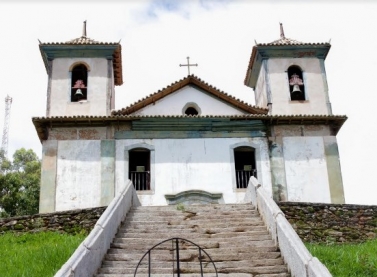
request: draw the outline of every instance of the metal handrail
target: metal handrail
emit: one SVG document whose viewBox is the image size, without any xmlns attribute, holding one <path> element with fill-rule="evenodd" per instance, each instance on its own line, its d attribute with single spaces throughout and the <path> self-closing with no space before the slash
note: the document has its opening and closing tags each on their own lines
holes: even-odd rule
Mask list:
<svg viewBox="0 0 377 277">
<path fill-rule="evenodd" d="M 139 267 L 144 258 L 148 255 L 148 276 L 150 277 L 151 275 L 151 251 L 158 246 L 166 242 L 171 241 L 172 241 L 172 250 L 174 247 L 174 242 L 175 244 L 176 257 L 177 273 L 177 277 L 180 277 L 180 270 L 179 251 L 179 240 L 188 242 L 197 247 L 198 247 L 199 253 L 198 260 L 199 258 L 200 265 L 201 277 L 203 277 L 203 273 L 202 258 L 201 254 L 202 252 L 203 251 L 209 259 L 211 263 L 212 263 L 215 270 L 216 275 L 214 276 L 218 277 L 218 273 L 215 264 L 212 259 L 209 255 L 205 250 L 195 243 L 189 240 L 181 238 L 175 237 L 176 238 L 171 238 L 163 241 L 155 245 L 146 252 L 139 261 L 135 269 L 134 276 L 135 277 L 136 277 L 137 271 Z M 173 254 L 173 277 L 174 275 L 174 265 L 175 267 L 174 258 L 174 252 L 172 252 Z"/>
</svg>

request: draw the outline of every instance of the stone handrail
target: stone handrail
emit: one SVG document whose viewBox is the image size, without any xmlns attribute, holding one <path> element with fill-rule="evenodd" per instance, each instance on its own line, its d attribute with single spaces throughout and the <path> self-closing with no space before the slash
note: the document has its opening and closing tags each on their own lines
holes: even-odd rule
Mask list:
<svg viewBox="0 0 377 277">
<path fill-rule="evenodd" d="M 331 277 L 332 275 L 328 270 L 317 258 L 312 256 L 288 221 L 286 219 L 283 213 L 275 202 L 261 186 L 255 177 L 251 177 L 249 183 L 245 196 L 245 202 L 251 202 L 256 207 L 264 221 L 275 243 L 280 249 L 282 255 L 293 277 Z"/>
<path fill-rule="evenodd" d="M 92 276 L 101 265 L 103 259 L 109 247 L 111 242 L 115 235 L 120 224 L 125 218 L 127 213 L 131 208 L 133 206 L 141 206 L 138 197 L 131 181 L 129 181 L 117 196 L 113 200 L 99 219 L 93 229 L 88 236 L 79 246 L 69 259 L 54 276 L 57 277 L 83 277 Z"/>
</svg>

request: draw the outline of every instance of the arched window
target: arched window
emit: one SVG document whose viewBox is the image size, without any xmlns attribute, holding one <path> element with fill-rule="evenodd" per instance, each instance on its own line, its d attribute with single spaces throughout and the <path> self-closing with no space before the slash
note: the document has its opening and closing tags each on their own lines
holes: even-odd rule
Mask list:
<svg viewBox="0 0 377 277">
<path fill-rule="evenodd" d="M 257 178 L 256 164 L 255 153 L 255 149 L 251 147 L 245 146 L 241 146 L 234 149 L 234 162 L 235 166 L 236 178 L 237 189 L 243 188 L 247 188 L 250 177 L 253 176 Z"/>
<path fill-rule="evenodd" d="M 87 67 L 83 64 L 79 64 L 75 66 L 74 66 L 71 73 L 72 73 L 71 80 L 71 102 L 77 102 L 85 100 L 87 100 L 87 96 L 88 76 L 88 71 Z"/>
<path fill-rule="evenodd" d="M 192 115 L 190 116 L 197 115 L 198 115 L 198 111 L 193 107 L 189 107 L 185 110 L 185 114 L 188 115 Z"/>
<path fill-rule="evenodd" d="M 147 190 L 151 190 L 150 181 L 150 168 L 151 170 L 150 161 L 150 150 L 145 148 L 135 148 L 129 151 L 129 178 L 133 183 L 136 190 L 142 191 Z"/>
<path fill-rule="evenodd" d="M 303 79 L 303 73 L 300 67 L 293 65 L 288 68 L 288 74 L 289 86 L 290 96 L 292 101 L 299 100 L 304 100 L 306 99 L 305 94 L 305 89 Z"/>
<path fill-rule="evenodd" d="M 190 115 L 193 116 L 199 115 L 201 114 L 201 110 L 199 106 L 194 102 L 190 102 L 186 103 L 182 110 L 182 114 L 190 116 Z"/>
</svg>

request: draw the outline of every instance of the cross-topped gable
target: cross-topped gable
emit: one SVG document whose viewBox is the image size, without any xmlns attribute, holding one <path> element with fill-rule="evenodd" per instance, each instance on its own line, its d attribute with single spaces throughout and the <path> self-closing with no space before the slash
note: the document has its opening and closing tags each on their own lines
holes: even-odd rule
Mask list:
<svg viewBox="0 0 377 277">
<path fill-rule="evenodd" d="M 127 107 L 117 111 L 112 112 L 113 115 L 129 115 L 133 114 L 148 115 L 180 115 L 184 114 L 193 115 L 228 115 L 251 114 L 267 114 L 267 109 L 250 105 L 232 96 L 205 82 L 193 75 L 188 75 L 187 77 L 176 82 L 142 99 Z M 197 114 L 190 114 L 186 112 L 190 108 L 197 110 Z"/>
</svg>

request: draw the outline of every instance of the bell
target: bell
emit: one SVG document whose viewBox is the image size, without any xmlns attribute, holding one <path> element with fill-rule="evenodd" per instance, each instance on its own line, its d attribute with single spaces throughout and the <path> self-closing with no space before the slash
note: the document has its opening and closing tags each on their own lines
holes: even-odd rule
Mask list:
<svg viewBox="0 0 377 277">
<path fill-rule="evenodd" d="M 74 97 L 78 100 L 82 99 L 83 97 L 84 99 L 84 96 L 81 90 L 82 89 L 77 89 L 74 95 Z"/>
<path fill-rule="evenodd" d="M 300 89 L 299 84 L 298 86 L 297 84 L 293 86 L 293 89 L 291 93 L 291 100 L 305 100 L 304 97 L 303 93 Z"/>
</svg>

